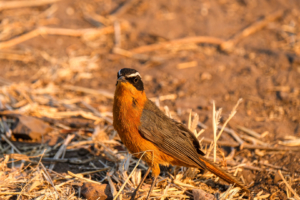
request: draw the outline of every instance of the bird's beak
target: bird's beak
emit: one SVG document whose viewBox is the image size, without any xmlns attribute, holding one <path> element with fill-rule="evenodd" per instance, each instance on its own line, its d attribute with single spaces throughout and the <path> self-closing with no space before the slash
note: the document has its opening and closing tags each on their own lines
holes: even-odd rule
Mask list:
<svg viewBox="0 0 300 200">
<path fill-rule="evenodd" d="M 126 80 L 124 76 L 120 76 L 117 81 L 118 82 L 126 82 Z"/>
<path fill-rule="evenodd" d="M 127 81 L 124 76 L 120 76 L 117 80 L 116 86 L 117 85 L 119 84 L 117 83 L 125 82 L 123 83 L 127 82 Z"/>
</svg>

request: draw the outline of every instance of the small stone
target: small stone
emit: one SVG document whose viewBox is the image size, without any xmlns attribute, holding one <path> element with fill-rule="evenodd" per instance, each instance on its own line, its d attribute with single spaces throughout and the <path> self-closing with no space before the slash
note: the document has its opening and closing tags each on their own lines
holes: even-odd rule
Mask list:
<svg viewBox="0 0 300 200">
<path fill-rule="evenodd" d="M 204 191 L 205 190 L 197 189 L 193 189 L 192 191 L 194 199 L 195 200 L 215 200 L 215 199 L 214 195 L 211 194 Z"/>
<path fill-rule="evenodd" d="M 206 72 L 205 72 L 201 74 L 201 80 L 211 80 L 212 76 L 210 73 Z"/>
<path fill-rule="evenodd" d="M 282 180 L 282 179 L 278 172 L 275 172 L 274 180 L 274 184 L 277 184 L 278 182 Z"/>
<path fill-rule="evenodd" d="M 226 68 L 226 66 L 224 65 L 219 65 L 218 68 L 219 73 L 220 72 L 224 72 Z"/>
<path fill-rule="evenodd" d="M 96 200 L 94 199 L 101 200 L 108 200 L 113 198 L 111 194 L 109 186 L 107 184 L 103 184 L 89 183 L 84 183 L 81 189 L 81 193 L 85 199 L 86 198 L 88 200 Z"/>
<path fill-rule="evenodd" d="M 70 16 L 74 14 L 75 12 L 74 8 L 70 7 L 69 6 L 66 10 L 66 13 Z"/>
</svg>

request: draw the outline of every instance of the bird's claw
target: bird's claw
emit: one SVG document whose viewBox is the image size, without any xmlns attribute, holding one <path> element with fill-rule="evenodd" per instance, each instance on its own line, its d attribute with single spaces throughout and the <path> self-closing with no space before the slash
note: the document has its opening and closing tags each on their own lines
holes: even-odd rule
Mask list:
<svg viewBox="0 0 300 200">
<path fill-rule="evenodd" d="M 131 199 L 129 200 L 134 200 L 136 195 L 137 195 L 137 191 L 135 190 L 131 196 Z"/>
</svg>

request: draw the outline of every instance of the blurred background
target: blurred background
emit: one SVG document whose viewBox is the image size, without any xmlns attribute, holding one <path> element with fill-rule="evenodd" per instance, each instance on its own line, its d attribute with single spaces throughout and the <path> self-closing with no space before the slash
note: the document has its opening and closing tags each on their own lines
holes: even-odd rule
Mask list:
<svg viewBox="0 0 300 200">
<path fill-rule="evenodd" d="M 260 140 L 266 144 L 276 144 L 280 141 L 300 140 L 300 0 L 294 0 L 120 0 L 47 0 L 31 1 L 0 1 L 0 107 L 2 111 L 18 111 L 35 117 L 42 118 L 51 124 L 50 118 L 58 119 L 80 115 L 94 123 L 83 121 L 73 122 L 61 121 L 56 126 L 64 129 L 71 124 L 84 124 L 92 128 L 103 119 L 111 126 L 113 97 L 118 71 L 122 68 L 133 68 L 139 71 L 143 79 L 147 96 L 162 107 L 168 106 L 172 116 L 176 119 L 186 123 L 191 110 L 193 117 L 196 112 L 199 117 L 199 128 L 208 129 L 201 135 L 212 139 L 212 100 L 216 102 L 217 108 L 223 108 L 221 123 L 225 121 L 237 101 L 242 98 L 244 99 L 237 109 L 237 113 L 229 123 L 228 128 L 245 127 L 263 136 Z M 293 163 L 294 153 L 282 156 L 264 158 L 277 165 Z M 18 132 L 21 140 L 27 139 L 21 130 L 13 132 L 13 140 L 18 140 Z M 53 145 L 58 141 L 52 132 L 47 140 Z M 220 138 L 227 141 L 233 140 L 227 133 Z M 254 144 L 261 144 L 257 141 L 244 137 L 243 139 Z M 37 142 L 42 141 L 31 135 Z M 87 111 L 94 114 L 89 116 Z"/>
<path fill-rule="evenodd" d="M 279 0 L 264 1 L 252 0 L 204 0 L 170 1 L 158 0 L 148 1 L 130 0 L 126 1 L 102 0 L 76 1 L 70 0 L 43 0 L 36 4 L 24 0 L 22 4 L 8 4 L 14 1 L 2 1 L 2 9 L 0 6 L 0 75 L 2 85 L 16 83 L 33 84 L 38 81 L 43 85 L 52 84 L 59 86 L 72 85 L 95 89 L 103 89 L 113 94 L 118 70 L 125 67 L 137 69 L 142 74 L 148 97 L 166 96 L 161 104 L 169 106 L 171 111 L 177 111 L 181 114 L 189 113 L 189 108 L 199 114 L 200 119 L 204 124 L 210 119 L 212 99 L 227 114 L 240 97 L 244 99 L 232 123 L 240 123 L 259 132 L 269 131 L 272 139 L 286 135 L 300 136 L 300 60 L 299 56 L 300 52 L 300 2 L 296 0 L 283 1 Z M 234 39 L 234 45 L 228 48 L 221 42 Z M 103 102 L 111 112 L 112 100 Z M 164 44 L 157 48 L 151 49 L 152 44 Z M 242 35 L 252 27 L 252 34 Z M 49 27 L 57 29 L 42 30 L 41 27 Z M 178 39 L 187 39 L 181 43 Z M 200 36 L 208 36 L 201 40 Z"/>
</svg>

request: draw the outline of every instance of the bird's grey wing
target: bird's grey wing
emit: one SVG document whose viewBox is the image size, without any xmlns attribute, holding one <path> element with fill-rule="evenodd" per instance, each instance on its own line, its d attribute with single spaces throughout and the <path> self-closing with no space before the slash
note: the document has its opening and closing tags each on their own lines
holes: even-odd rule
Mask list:
<svg viewBox="0 0 300 200">
<path fill-rule="evenodd" d="M 188 137 L 189 141 L 191 141 L 197 152 L 199 154 L 203 156 L 206 154 L 204 153 L 199 149 L 201 148 L 198 140 L 194 134 L 185 126 L 181 123 L 174 121 L 174 122 L 178 128 L 179 128 L 182 133 L 183 133 Z"/>
<path fill-rule="evenodd" d="M 206 167 L 205 163 L 199 160 L 199 157 L 197 147 L 200 147 L 198 142 L 195 136 L 191 136 L 192 133 L 180 123 L 176 122 L 168 117 L 161 111 L 156 107 L 154 103 L 148 100 L 144 108 L 141 118 L 141 123 L 138 128 L 141 135 L 146 139 L 150 141 L 156 145 L 160 149 L 165 153 L 174 157 L 185 163 L 193 166 L 197 166 L 205 169 Z M 199 150 L 201 155 L 204 153 Z M 197 142 L 196 148 L 195 145 L 196 141 Z"/>
</svg>

